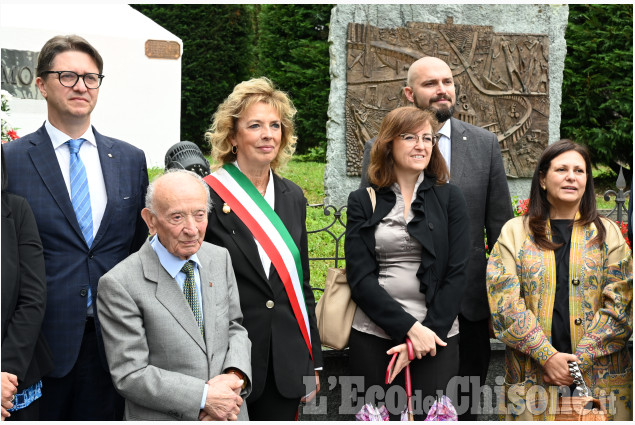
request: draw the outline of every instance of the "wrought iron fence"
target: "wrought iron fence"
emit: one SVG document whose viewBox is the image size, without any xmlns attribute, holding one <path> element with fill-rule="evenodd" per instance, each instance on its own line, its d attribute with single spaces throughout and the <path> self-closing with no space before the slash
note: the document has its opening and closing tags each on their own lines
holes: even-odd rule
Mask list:
<svg viewBox="0 0 635 425">
<path fill-rule="evenodd" d="M 623 191 L 626 187 L 626 182 L 623 174 L 622 167 L 620 167 L 620 171 L 616 183 L 617 192 L 613 190 L 607 190 L 604 194 L 604 201 L 610 201 L 611 197 L 615 196 L 615 207 L 604 215 L 608 217 L 612 218 L 621 223 L 628 222 L 633 218 L 628 216 L 628 211 L 625 205 L 627 195 L 631 200 L 631 190 Z M 623 214 L 627 215 L 627 220 L 623 220 Z"/>
</svg>

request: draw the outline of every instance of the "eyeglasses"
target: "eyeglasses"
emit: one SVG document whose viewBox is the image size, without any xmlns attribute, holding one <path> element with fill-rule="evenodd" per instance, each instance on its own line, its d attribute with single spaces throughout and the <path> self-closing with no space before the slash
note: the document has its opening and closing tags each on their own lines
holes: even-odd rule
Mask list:
<svg viewBox="0 0 635 425">
<path fill-rule="evenodd" d="M 399 135 L 404 142 L 408 145 L 412 146 L 416 145 L 420 139 L 425 146 L 433 147 L 437 144 L 438 140 L 438 136 L 426 133 L 420 136 L 415 134 L 409 133 L 405 133 Z"/>
<path fill-rule="evenodd" d="M 79 80 L 80 76 L 83 80 L 85 85 L 88 89 L 95 89 L 99 88 L 102 82 L 104 75 L 93 73 L 88 73 L 80 75 L 72 71 L 46 71 L 41 74 L 58 74 L 58 78 L 62 86 L 71 88 L 75 86 Z"/>
</svg>

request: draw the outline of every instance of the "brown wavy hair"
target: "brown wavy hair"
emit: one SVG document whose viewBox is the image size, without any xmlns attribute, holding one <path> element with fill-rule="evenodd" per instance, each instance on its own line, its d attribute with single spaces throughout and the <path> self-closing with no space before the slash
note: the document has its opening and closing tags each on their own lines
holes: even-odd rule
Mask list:
<svg viewBox="0 0 635 425">
<path fill-rule="evenodd" d="M 547 196 L 547 192 L 541 188 L 540 179 L 545 177 L 553 159 L 562 154 L 569 151 L 577 152 L 584 158 L 587 178 L 585 190 L 580 202 L 579 209 L 580 216 L 577 221 L 582 225 L 594 223 L 597 229 L 597 235 L 591 242 L 601 244 L 605 242 L 606 230 L 597 211 L 590 157 L 587 148 L 568 139 L 562 139 L 547 147 L 542 153 L 532 178 L 528 213 L 525 217 L 528 223 L 529 230 L 533 234 L 536 245 L 543 249 L 553 250 L 561 246 L 548 239 L 546 235 L 547 223 L 550 212 L 550 206 Z"/>
<path fill-rule="evenodd" d="M 379 188 L 388 187 L 396 181 L 394 170 L 394 160 L 392 152 L 394 140 L 401 134 L 415 131 L 427 123 L 432 127 L 433 133 L 438 126 L 435 109 L 430 108 L 422 109 L 412 106 L 403 106 L 395 109 L 387 114 L 382 122 L 375 142 L 372 148 L 370 161 L 368 169 L 368 181 Z M 430 161 L 426 169 L 426 174 L 434 175 L 438 184 L 445 184 L 449 179 L 449 172 L 445 161 L 436 143 L 432 150 Z"/>
<path fill-rule="evenodd" d="M 263 102 L 275 109 L 279 115 L 282 128 L 281 143 L 276 157 L 270 165 L 274 172 L 285 165 L 294 153 L 297 141 L 293 120 L 296 113 L 296 109 L 287 94 L 275 88 L 273 83 L 267 77 L 260 77 L 239 83 L 228 97 L 218 107 L 212 118 L 212 125 L 205 134 L 205 139 L 210 143 L 212 151 L 212 157 L 215 163 L 213 167 L 215 169 L 236 160 L 236 154 L 232 153 L 232 145 L 230 139 L 236 135 L 236 122 L 245 110 L 255 103 Z"/>
</svg>

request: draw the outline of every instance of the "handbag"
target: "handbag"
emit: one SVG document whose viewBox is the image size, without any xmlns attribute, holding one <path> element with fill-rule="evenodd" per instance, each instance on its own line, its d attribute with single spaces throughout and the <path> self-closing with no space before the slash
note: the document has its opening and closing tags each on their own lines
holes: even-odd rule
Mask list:
<svg viewBox="0 0 635 425">
<path fill-rule="evenodd" d="M 555 416 L 555 421 L 607 421 L 607 413 L 605 407 L 600 400 L 590 396 L 590 392 L 582 376 L 577 363 L 570 361 L 569 366 L 570 373 L 573 378 L 576 385 L 576 392 L 582 395 L 577 396 L 563 397 L 559 398 L 558 411 Z"/>
<path fill-rule="evenodd" d="M 347 347 L 355 313 L 356 305 L 351 296 L 350 287 L 347 282 L 345 269 L 341 268 L 328 268 L 327 275 L 323 294 L 318 302 L 315 310 L 319 335 L 320 333 L 321 344 L 332 349 L 341 350 Z M 367 188 L 371 202 L 373 213 L 376 205 L 376 193 L 372 187 Z"/>
<path fill-rule="evenodd" d="M 333 349 L 341 350 L 347 347 L 356 307 L 356 305 L 351 297 L 351 291 L 346 279 L 345 269 L 337 268 L 328 268 L 324 292 L 316 307 L 316 315 L 318 328 L 322 345 L 326 346 Z"/>
</svg>

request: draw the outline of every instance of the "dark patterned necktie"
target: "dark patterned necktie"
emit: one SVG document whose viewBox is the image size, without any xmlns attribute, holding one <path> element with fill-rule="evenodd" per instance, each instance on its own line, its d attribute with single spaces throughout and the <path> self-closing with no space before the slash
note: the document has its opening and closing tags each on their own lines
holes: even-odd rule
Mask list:
<svg viewBox="0 0 635 425">
<path fill-rule="evenodd" d="M 194 262 L 190 260 L 180 270 L 186 274 L 186 278 L 183 287 L 183 291 L 186 299 L 191 308 L 199 328 L 204 337 L 204 334 L 203 320 L 198 300 L 194 272 Z"/>
</svg>

